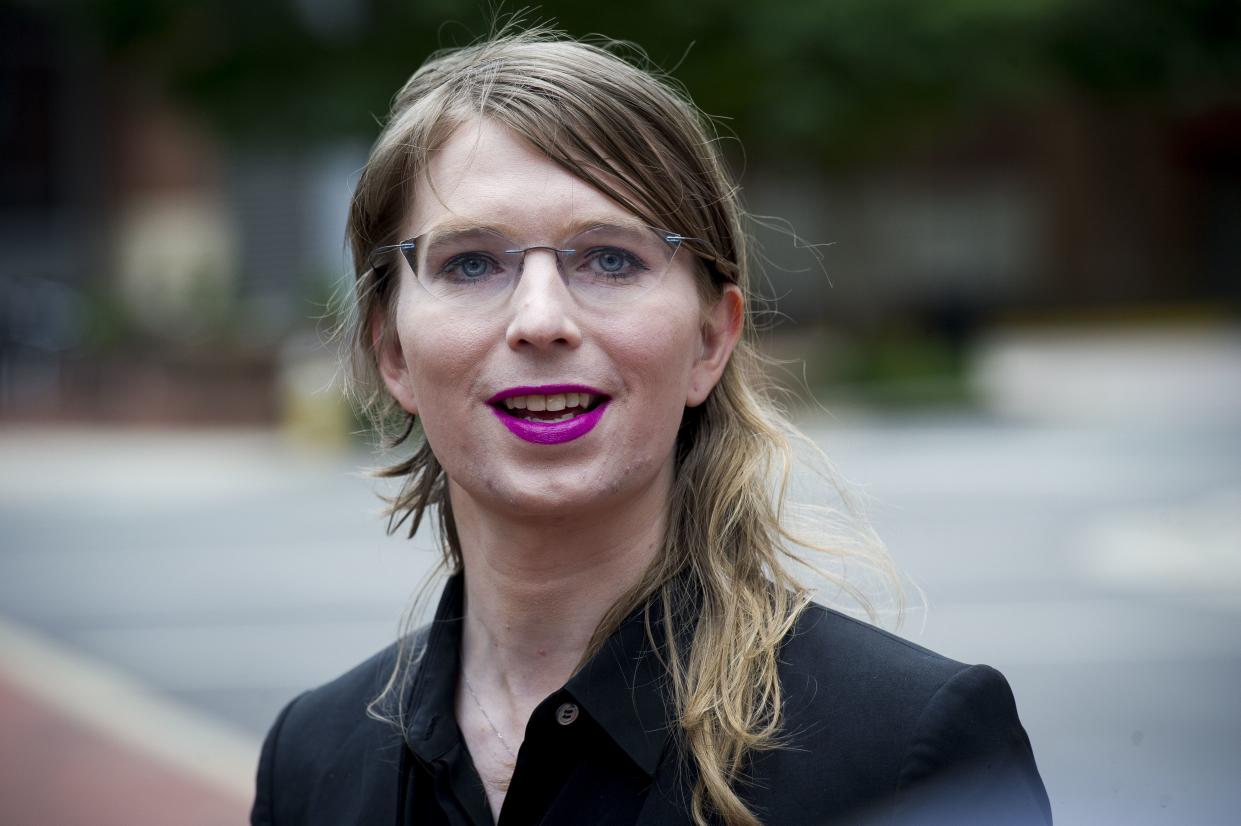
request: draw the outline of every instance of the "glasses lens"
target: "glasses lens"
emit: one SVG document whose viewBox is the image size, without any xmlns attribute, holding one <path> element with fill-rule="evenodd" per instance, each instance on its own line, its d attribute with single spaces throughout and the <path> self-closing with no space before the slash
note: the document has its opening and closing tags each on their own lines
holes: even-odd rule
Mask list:
<svg viewBox="0 0 1241 826">
<path fill-rule="evenodd" d="M 680 244 L 668 240 L 668 236 L 648 227 L 594 226 L 553 247 L 565 284 L 579 301 L 597 308 L 627 303 L 656 287 L 668 270 Z M 411 264 L 421 285 L 435 298 L 463 306 L 486 307 L 508 295 L 518 284 L 526 250 L 536 248 L 517 243 L 489 229 L 469 228 L 428 234 L 416 240 Z"/>
<path fill-rule="evenodd" d="M 562 256 L 563 275 L 571 290 L 583 301 L 599 305 L 623 304 L 647 293 L 662 281 L 677 250 L 677 245 L 668 242 L 664 236 L 651 229 L 607 226 L 589 229 L 566 242 L 564 248 L 575 250 Z"/>
<path fill-rule="evenodd" d="M 510 253 L 514 244 L 500 235 L 486 229 L 469 229 L 444 233 L 431 233 L 416 243 L 415 271 L 421 284 L 435 297 L 456 303 L 481 304 L 510 291 L 517 281 L 522 256 Z"/>
</svg>

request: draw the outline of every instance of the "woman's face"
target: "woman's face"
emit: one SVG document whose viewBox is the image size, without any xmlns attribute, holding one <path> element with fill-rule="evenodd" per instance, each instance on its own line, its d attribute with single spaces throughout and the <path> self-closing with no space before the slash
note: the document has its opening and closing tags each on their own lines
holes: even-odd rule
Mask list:
<svg viewBox="0 0 1241 826">
<path fill-rule="evenodd" d="M 484 309 L 437 299 L 425 290 L 408 267 L 403 267 L 394 321 L 395 340 L 379 352 L 380 368 L 389 390 L 406 410 L 419 416 L 428 441 L 452 483 L 454 497 L 471 496 L 479 506 L 524 516 L 585 514 L 615 507 L 640 496 L 666 495 L 671 476 L 674 441 L 685 407 L 701 403 L 718 379 L 740 332 L 740 292 L 730 286 L 717 304 L 704 308 L 695 283 L 694 260 L 685 249 L 675 254 L 663 281 L 625 304 L 605 308 L 579 299 L 561 276 L 552 249 L 530 249 L 512 293 Z M 638 220 L 595 188 L 556 165 L 533 146 L 504 127 L 485 120 L 462 125 L 432 157 L 427 180 L 418 181 L 403 238 L 470 225 L 498 227 L 519 246 L 560 245 L 584 224 L 633 224 Z M 470 260 L 459 266 L 468 274 L 487 269 L 485 263 Z"/>
</svg>

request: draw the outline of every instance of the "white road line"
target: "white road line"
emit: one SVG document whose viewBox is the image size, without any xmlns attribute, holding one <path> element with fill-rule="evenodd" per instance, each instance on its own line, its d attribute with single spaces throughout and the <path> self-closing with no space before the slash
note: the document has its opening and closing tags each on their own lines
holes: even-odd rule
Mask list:
<svg viewBox="0 0 1241 826">
<path fill-rule="evenodd" d="M 253 796 L 254 776 L 260 744 L 257 740 L 173 701 L 156 695 L 150 688 L 112 666 L 80 654 L 33 631 L 0 618 L 0 673 L 43 703 L 120 742 L 187 773 L 225 794 L 248 800 Z"/>
<path fill-rule="evenodd" d="M 1083 571 L 1098 582 L 1135 591 L 1188 592 L 1232 598 L 1241 605 L 1241 488 L 1215 490 L 1190 502 L 1105 512 L 1098 515 L 1084 527 L 1079 536 Z"/>
<path fill-rule="evenodd" d="M 955 658 L 970 662 L 987 662 L 1002 668 L 1015 665 L 1030 666 L 1157 664 L 1235 661 L 1241 651 L 1235 632 L 1235 614 L 1176 601 L 1123 598 L 1086 598 L 1057 600 L 950 603 L 930 602 L 926 635 L 912 637 L 913 641 Z"/>
</svg>

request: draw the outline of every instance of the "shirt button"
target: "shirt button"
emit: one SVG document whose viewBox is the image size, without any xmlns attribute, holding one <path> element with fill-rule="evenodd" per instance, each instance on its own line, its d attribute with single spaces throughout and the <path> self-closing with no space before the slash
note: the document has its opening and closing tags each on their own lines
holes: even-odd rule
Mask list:
<svg viewBox="0 0 1241 826">
<path fill-rule="evenodd" d="M 563 703 L 558 708 L 556 712 L 556 719 L 559 724 L 563 726 L 567 726 L 573 723 L 577 718 L 579 713 L 579 709 L 577 705 L 572 703 Z"/>
</svg>

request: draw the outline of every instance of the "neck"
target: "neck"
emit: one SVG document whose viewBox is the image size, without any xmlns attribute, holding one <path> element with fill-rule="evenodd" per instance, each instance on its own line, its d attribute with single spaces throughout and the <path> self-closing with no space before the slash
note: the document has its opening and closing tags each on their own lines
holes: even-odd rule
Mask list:
<svg viewBox="0 0 1241 826">
<path fill-rule="evenodd" d="M 455 486 L 451 493 L 465 571 L 466 612 L 462 640 L 462 668 L 476 686 L 483 682 L 506 696 L 512 705 L 532 707 L 567 681 L 581 660 L 600 621 L 623 593 L 638 582 L 658 551 L 665 531 L 668 484 L 650 486 L 639 499 L 574 519 L 536 519 L 488 511 Z"/>
</svg>

